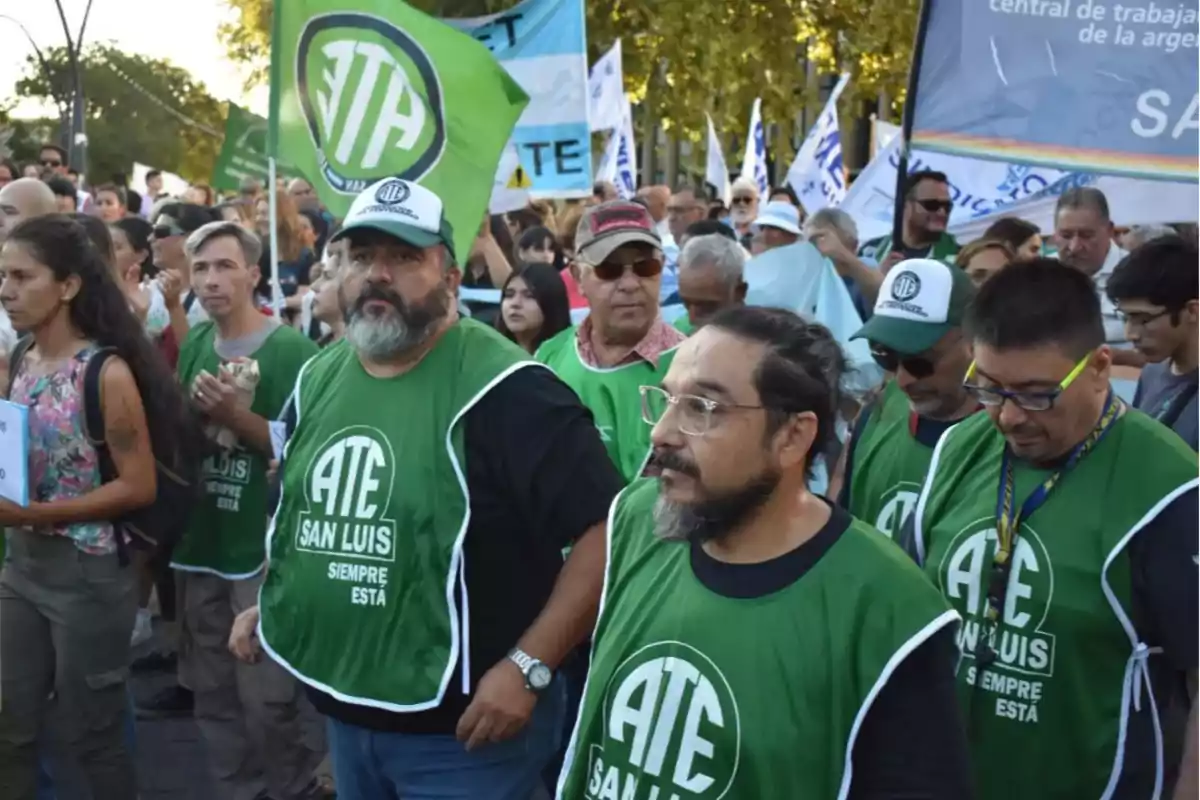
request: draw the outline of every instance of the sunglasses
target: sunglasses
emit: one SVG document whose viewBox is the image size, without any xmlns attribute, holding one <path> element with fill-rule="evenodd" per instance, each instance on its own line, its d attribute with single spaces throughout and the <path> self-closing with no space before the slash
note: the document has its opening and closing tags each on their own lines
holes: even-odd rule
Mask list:
<svg viewBox="0 0 1200 800">
<path fill-rule="evenodd" d="M 953 207 L 952 201 L 945 201 L 929 199 L 927 200 L 915 200 L 914 202 L 927 212 L 934 213 L 939 211 L 943 211 L 948 214 L 952 211 Z"/>
<path fill-rule="evenodd" d="M 630 264 L 622 264 L 610 262 L 603 262 L 599 264 L 588 264 L 597 278 L 606 282 L 618 280 L 624 275 L 627 268 L 631 270 L 638 278 L 650 278 L 660 275 L 663 269 L 663 260 L 655 258 L 644 258 Z"/>
<path fill-rule="evenodd" d="M 754 198 L 749 196 L 740 196 L 731 198 L 731 205 L 753 204 Z"/>
<path fill-rule="evenodd" d="M 55 168 L 62 166 L 62 162 L 58 160 L 43 160 L 39 162 L 42 166 Z"/>
<path fill-rule="evenodd" d="M 885 372 L 896 373 L 901 366 L 912 378 L 921 379 L 931 376 L 936 371 L 936 362 L 925 356 L 904 356 L 889 348 L 878 346 L 871 346 L 870 352 L 873 359 Z"/>
</svg>

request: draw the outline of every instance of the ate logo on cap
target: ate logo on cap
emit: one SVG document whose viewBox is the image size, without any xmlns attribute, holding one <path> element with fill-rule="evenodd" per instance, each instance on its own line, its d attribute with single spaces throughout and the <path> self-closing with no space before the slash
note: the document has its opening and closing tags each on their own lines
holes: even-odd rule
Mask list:
<svg viewBox="0 0 1200 800">
<path fill-rule="evenodd" d="M 401 204 L 408 200 L 411 194 L 411 190 L 406 182 L 399 180 L 394 180 L 383 184 L 377 189 L 375 198 L 378 203 L 389 206 Z"/>
<path fill-rule="evenodd" d="M 920 293 L 921 287 L 921 280 L 914 272 L 905 270 L 898 275 L 893 283 L 891 290 L 891 294 L 894 300 L 903 303 L 910 301 Z"/>
</svg>

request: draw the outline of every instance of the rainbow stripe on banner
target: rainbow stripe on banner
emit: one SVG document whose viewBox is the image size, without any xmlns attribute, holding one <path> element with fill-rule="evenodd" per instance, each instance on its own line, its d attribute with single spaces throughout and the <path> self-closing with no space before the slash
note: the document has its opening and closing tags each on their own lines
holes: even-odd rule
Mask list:
<svg viewBox="0 0 1200 800">
<path fill-rule="evenodd" d="M 913 147 L 938 152 L 987 160 L 1028 164 L 1072 170 L 1087 171 L 1118 175 L 1135 178 L 1188 181 L 1197 181 L 1197 157 L 1138 154 L 1104 149 L 1048 145 L 1008 138 L 980 136 L 931 130 L 914 130 L 911 138 Z"/>
<path fill-rule="evenodd" d="M 923 0 L 906 109 L 910 142 L 917 147 L 959 155 L 1055 167 L 1065 170 L 1171 181 L 1196 182 L 1200 120 L 1195 28 L 1200 12 L 1200 0 L 1173 0 L 1156 4 L 1093 2 L 1018 2 L 990 0 Z"/>
</svg>

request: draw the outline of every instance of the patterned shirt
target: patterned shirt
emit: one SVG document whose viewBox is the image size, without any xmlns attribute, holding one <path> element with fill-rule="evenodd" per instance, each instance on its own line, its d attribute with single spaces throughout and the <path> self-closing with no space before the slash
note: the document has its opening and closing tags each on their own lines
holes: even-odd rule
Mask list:
<svg viewBox="0 0 1200 800">
<path fill-rule="evenodd" d="M 576 332 L 579 357 L 587 364 L 594 367 L 609 366 L 619 366 L 635 362 L 640 359 L 646 361 L 656 367 L 661 354 L 683 342 L 687 337 L 681 331 L 665 322 L 661 316 L 656 319 L 644 337 L 617 364 L 601 365 L 597 357 L 591 341 L 592 319 L 589 315 L 578 327 Z"/>
<path fill-rule="evenodd" d="M 83 496 L 102 484 L 98 454 L 85 435 L 83 385 L 87 362 L 96 349 L 96 345 L 88 345 L 55 371 L 42 375 L 32 375 L 24 369 L 14 378 L 10 398 L 12 402 L 28 406 L 30 498 L 32 502 L 47 502 Z M 112 523 L 108 522 L 86 522 L 55 525 L 41 533 L 72 538 L 77 548 L 89 554 L 102 555 L 115 552 L 116 544 Z"/>
</svg>

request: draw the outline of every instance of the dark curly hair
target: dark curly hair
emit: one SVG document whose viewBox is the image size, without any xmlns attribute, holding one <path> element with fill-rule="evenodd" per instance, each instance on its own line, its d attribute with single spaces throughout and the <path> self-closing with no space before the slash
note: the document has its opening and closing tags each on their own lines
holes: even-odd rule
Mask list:
<svg viewBox="0 0 1200 800">
<path fill-rule="evenodd" d="M 68 215 L 55 214 L 23 220 L 8 235 L 8 243 L 21 243 L 34 259 L 50 268 L 56 280 L 64 281 L 74 274 L 82 283 L 69 308 L 71 322 L 81 336 L 102 347 L 111 347 L 127 363 L 133 375 L 145 408 L 147 424 L 153 451 L 158 460 L 168 466 L 195 463 L 206 454 L 207 448 L 202 428 L 163 356 L 146 335 L 141 324 L 130 309 L 126 297 L 114 280 L 108 264 L 83 226 Z"/>
</svg>

